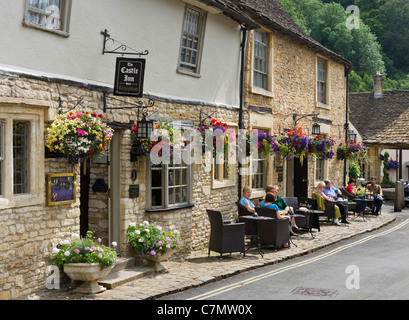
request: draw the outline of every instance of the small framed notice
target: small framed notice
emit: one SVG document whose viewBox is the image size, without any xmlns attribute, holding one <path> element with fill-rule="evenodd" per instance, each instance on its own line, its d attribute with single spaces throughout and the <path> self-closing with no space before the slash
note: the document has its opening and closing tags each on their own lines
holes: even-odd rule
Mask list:
<svg viewBox="0 0 409 320">
<path fill-rule="evenodd" d="M 72 173 L 66 173 L 64 174 L 46 174 L 46 200 L 48 206 L 55 205 L 62 205 L 76 202 L 76 175 Z"/>
</svg>

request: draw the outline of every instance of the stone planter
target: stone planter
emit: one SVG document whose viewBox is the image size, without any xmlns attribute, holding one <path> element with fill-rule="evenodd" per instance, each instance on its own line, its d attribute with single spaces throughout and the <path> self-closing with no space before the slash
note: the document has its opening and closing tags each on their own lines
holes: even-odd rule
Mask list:
<svg viewBox="0 0 409 320">
<path fill-rule="evenodd" d="M 109 274 L 113 267 L 105 268 L 101 269 L 100 264 L 98 263 L 71 263 L 69 264 L 64 264 L 64 272 L 71 280 L 82 281 L 84 282 L 74 290 L 77 292 L 89 294 L 92 293 L 97 293 L 107 290 L 98 284 L 97 281 L 103 279 Z"/>
<path fill-rule="evenodd" d="M 167 268 L 160 263 L 167 260 L 168 260 L 174 252 L 176 250 L 168 250 L 163 254 L 160 253 L 154 256 L 149 256 L 144 258 L 148 261 L 149 266 L 153 267 L 155 273 L 164 273 L 168 272 Z"/>
</svg>

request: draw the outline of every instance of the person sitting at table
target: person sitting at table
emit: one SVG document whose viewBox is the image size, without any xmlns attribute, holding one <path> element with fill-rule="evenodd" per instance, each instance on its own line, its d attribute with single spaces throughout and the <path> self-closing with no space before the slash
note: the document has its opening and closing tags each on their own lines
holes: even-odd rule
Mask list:
<svg viewBox="0 0 409 320">
<path fill-rule="evenodd" d="M 275 209 L 276 211 L 277 219 L 288 219 L 289 221 L 289 231 L 292 237 L 293 236 L 298 236 L 292 230 L 292 223 L 290 218 L 288 217 L 290 216 L 284 216 L 279 213 L 279 207 L 275 204 L 274 203 L 276 199 L 274 197 L 272 193 L 267 193 L 264 200 L 261 202 L 260 207 L 263 208 Z"/>
<path fill-rule="evenodd" d="M 341 190 L 336 188 L 332 186 L 332 184 L 330 180 L 326 179 L 327 180 L 324 180 L 325 187 L 322 192 L 326 195 L 331 197 L 336 201 L 339 208 L 341 212 L 341 222 L 347 224 L 346 216 L 348 211 L 348 206 L 345 204 L 338 202 L 337 202 L 338 198 L 338 195 L 342 195 L 342 194 Z"/>
<path fill-rule="evenodd" d="M 359 199 L 363 199 L 363 196 L 359 195 L 354 189 L 354 184 L 355 186 L 356 182 L 355 180 L 351 178 L 348 182 L 348 184 L 345 189 L 346 191 L 357 198 L 358 206 L 358 212 L 362 212 L 365 210 L 366 204 L 364 201 L 359 201 Z"/>
<path fill-rule="evenodd" d="M 375 177 L 371 177 L 371 183 L 366 186 L 367 191 L 372 192 L 371 198 L 374 200 L 375 207 L 374 209 L 373 204 L 370 204 L 372 211 L 375 215 L 378 215 L 381 209 L 383 202 L 383 195 L 381 186 L 376 183 L 377 181 Z"/>
<path fill-rule="evenodd" d="M 290 230 L 291 234 L 292 235 L 296 236 L 296 235 L 292 230 L 292 226 L 293 224 L 291 220 L 294 218 L 290 219 L 288 218 L 291 218 L 287 215 L 286 217 L 284 214 L 284 216 L 279 213 L 279 207 L 274 203 L 276 200 L 273 194 L 274 193 L 267 193 L 265 197 L 265 200 L 261 202 L 260 206 L 263 208 L 275 209 L 277 212 L 277 219 L 289 219 Z"/>
<path fill-rule="evenodd" d="M 247 186 L 245 186 L 242 191 L 243 194 L 239 202 L 242 206 L 246 208 L 247 210 L 248 211 L 253 214 L 256 212 L 254 204 L 250 201 L 250 199 L 252 192 L 251 188 Z"/>
<path fill-rule="evenodd" d="M 317 184 L 317 188 L 315 194 L 313 192 L 313 198 L 317 199 L 318 205 L 318 209 L 321 210 L 325 210 L 325 202 L 323 202 L 322 203 L 318 197 L 321 197 L 322 200 L 332 201 L 336 201 L 335 200 L 332 196 L 327 195 L 323 192 L 325 187 L 325 183 L 321 181 Z M 338 206 L 336 205 L 334 206 L 335 212 L 334 223 L 337 225 L 341 225 L 339 221 L 339 219 L 341 216 L 340 210 Z M 321 202 L 321 206 L 320 203 L 320 201 Z"/>
<path fill-rule="evenodd" d="M 276 185 L 272 185 L 274 186 L 267 186 L 266 189 L 266 195 L 271 193 L 274 197 L 274 201 L 272 203 L 278 206 L 279 210 L 283 210 L 287 212 L 289 215 L 293 215 L 294 211 L 292 207 L 288 206 L 286 202 L 283 198 L 278 195 L 279 189 L 280 188 Z M 291 218 L 292 224 L 292 228 L 296 229 L 297 230 L 299 229 L 295 222 L 295 218 L 293 217 Z"/>
</svg>

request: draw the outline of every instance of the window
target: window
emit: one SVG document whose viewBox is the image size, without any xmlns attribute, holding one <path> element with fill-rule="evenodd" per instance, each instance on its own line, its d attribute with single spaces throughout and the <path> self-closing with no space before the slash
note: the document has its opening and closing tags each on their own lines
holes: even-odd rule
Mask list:
<svg viewBox="0 0 409 320">
<path fill-rule="evenodd" d="M 29 122 L 19 121 L 13 121 L 13 194 L 23 194 L 28 193 L 28 139 Z"/>
<path fill-rule="evenodd" d="M 1 197 L 4 193 L 3 192 L 3 179 L 4 173 L 3 175 L 4 161 L 4 120 L 1 120 L 0 118 L 0 195 Z"/>
<path fill-rule="evenodd" d="M 258 154 L 257 159 L 252 159 L 253 165 L 257 167 L 257 172 L 252 175 L 252 188 L 255 189 L 264 189 L 266 185 L 267 171 L 267 167 L 264 161 L 262 152 L 258 152 Z"/>
<path fill-rule="evenodd" d="M 323 181 L 325 179 L 324 172 L 324 160 L 322 159 L 316 159 L 315 177 L 315 181 Z"/>
<path fill-rule="evenodd" d="M 268 38 L 266 32 L 255 31 L 254 38 L 254 57 L 253 80 L 253 86 L 259 87 L 268 90 L 268 56 L 269 58 L 268 49 Z"/>
<path fill-rule="evenodd" d="M 25 17 L 25 23 L 26 25 L 61 34 L 62 35 L 68 35 L 69 29 L 69 22 L 71 7 L 71 0 L 26 0 Z"/>
<path fill-rule="evenodd" d="M 192 186 L 191 179 L 191 165 L 185 164 L 182 159 L 181 164 L 174 163 L 171 156 L 169 164 L 165 164 L 153 165 L 149 163 L 147 165 L 147 173 L 149 178 L 147 182 L 147 209 L 152 210 L 159 209 L 169 209 L 187 206 L 191 204 L 191 190 Z M 184 124 L 184 125 L 173 122 L 173 127 L 180 126 L 180 130 L 193 130 L 193 123 L 192 126 Z"/>
<path fill-rule="evenodd" d="M 317 100 L 318 102 L 323 104 L 327 104 L 327 61 L 323 59 L 319 58 L 317 58 Z"/>
<path fill-rule="evenodd" d="M 190 7 L 186 7 L 183 25 L 180 55 L 178 70 L 183 73 L 195 74 L 199 74 L 199 70 L 202 47 L 202 42 L 203 38 L 204 30 L 205 13 L 201 11 L 194 9 Z"/>
</svg>

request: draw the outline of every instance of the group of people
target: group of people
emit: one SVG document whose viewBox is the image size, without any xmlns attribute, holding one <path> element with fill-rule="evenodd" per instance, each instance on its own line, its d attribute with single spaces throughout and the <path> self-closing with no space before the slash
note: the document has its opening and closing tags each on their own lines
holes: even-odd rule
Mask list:
<svg viewBox="0 0 409 320">
<path fill-rule="evenodd" d="M 292 229 L 299 230 L 295 223 L 295 219 L 291 216 L 294 212 L 292 207 L 289 207 L 282 197 L 278 196 L 279 188 L 277 185 L 270 185 L 265 188 L 266 193 L 265 198 L 261 203 L 260 206 L 277 210 L 277 219 L 289 219 L 289 226 L 291 235 L 298 236 Z M 371 177 L 371 183 L 366 186 L 366 189 L 374 203 L 370 203 L 370 208 L 375 215 L 378 215 L 381 209 L 383 202 L 383 196 L 381 186 L 377 184 L 376 177 Z M 339 196 L 342 195 L 341 190 L 332 186 L 331 180 L 325 180 L 318 183 L 316 193 L 321 196 L 326 200 L 331 201 L 337 201 Z M 348 224 L 347 217 L 348 213 L 348 209 L 347 205 L 341 202 L 337 202 L 336 206 L 340 209 L 335 212 L 334 224 L 339 225 L 342 223 Z M 256 213 L 255 206 L 250 200 L 252 192 L 251 187 L 243 187 L 243 195 L 239 202 L 243 206 L 251 213 Z M 358 198 L 363 198 L 362 196 L 358 195 L 354 189 L 355 181 L 356 180 L 350 179 L 345 189 L 351 194 L 356 196 Z M 365 202 L 358 202 L 361 207 L 357 210 L 361 211 L 364 210 L 366 206 Z M 278 211 L 286 211 L 286 215 L 281 215 Z"/>
<path fill-rule="evenodd" d="M 299 229 L 295 222 L 293 215 L 294 211 L 292 207 L 289 207 L 285 201 L 282 197 L 278 196 L 279 188 L 277 185 L 268 185 L 265 190 L 266 192 L 265 199 L 261 202 L 260 207 L 265 208 L 275 209 L 277 212 L 277 219 L 289 219 L 289 231 L 292 236 L 299 236 L 292 229 L 298 230 Z M 250 200 L 252 192 L 251 187 L 243 187 L 242 197 L 239 202 L 242 206 L 246 208 L 249 213 L 256 213 L 255 206 Z M 279 211 L 285 211 L 285 215 L 281 215 Z"/>
</svg>

